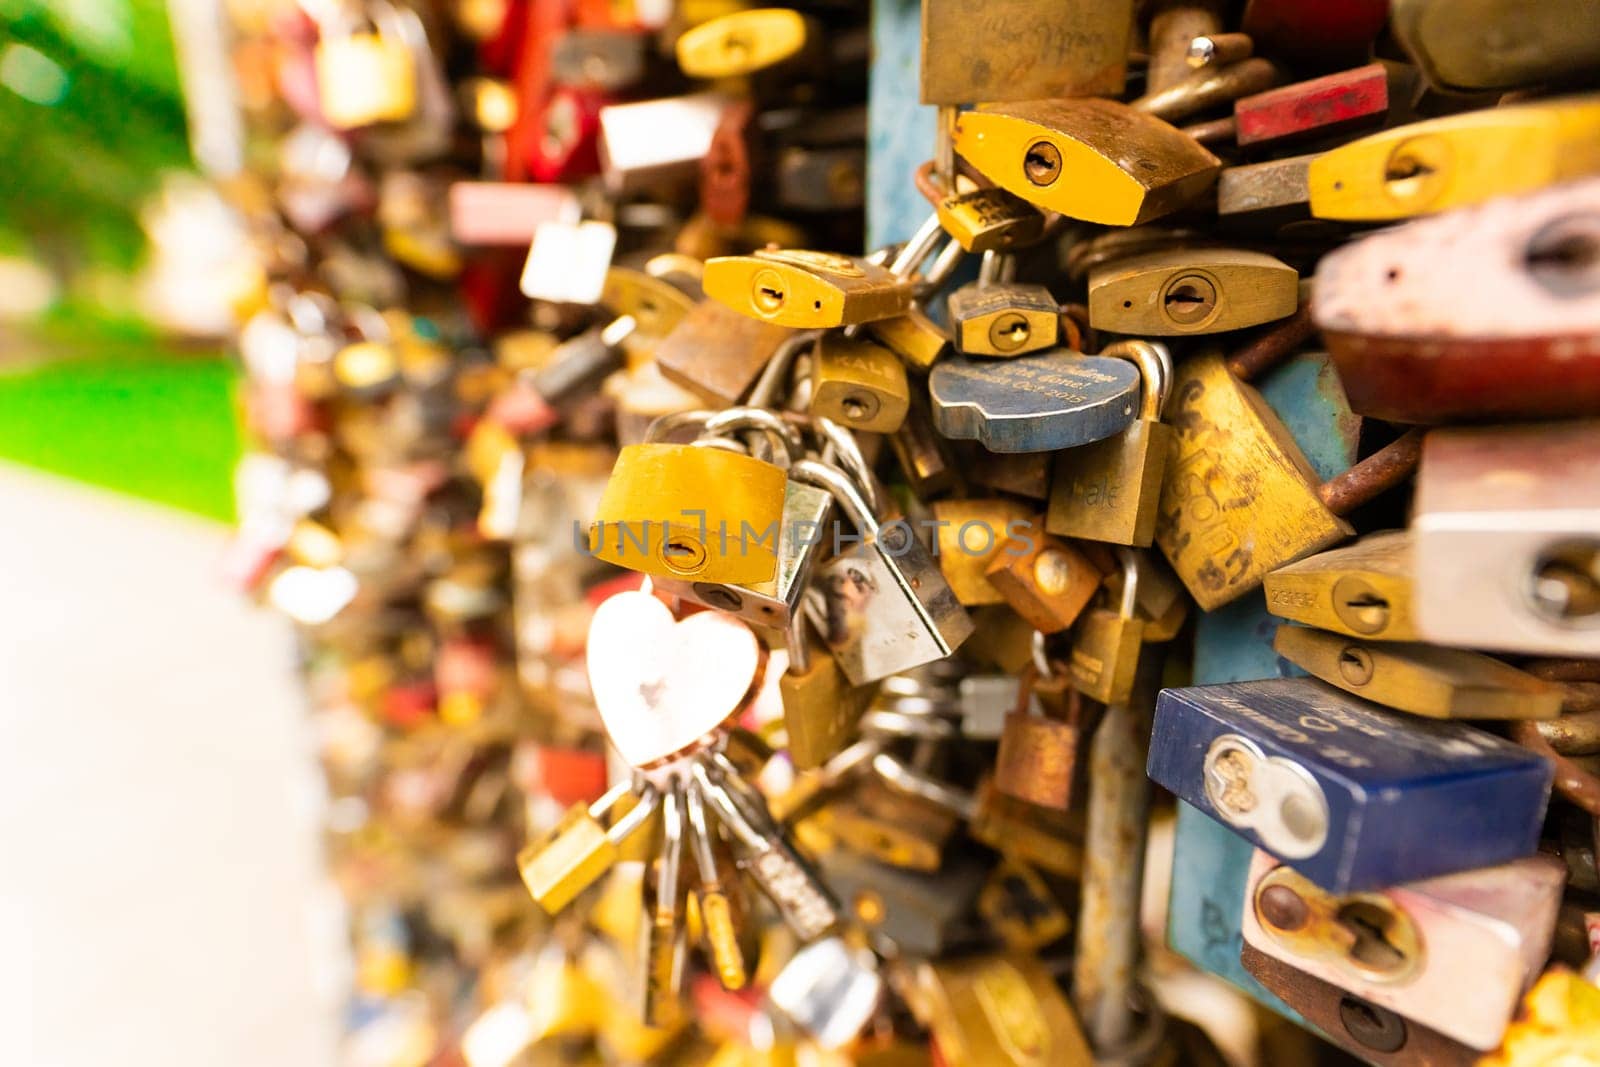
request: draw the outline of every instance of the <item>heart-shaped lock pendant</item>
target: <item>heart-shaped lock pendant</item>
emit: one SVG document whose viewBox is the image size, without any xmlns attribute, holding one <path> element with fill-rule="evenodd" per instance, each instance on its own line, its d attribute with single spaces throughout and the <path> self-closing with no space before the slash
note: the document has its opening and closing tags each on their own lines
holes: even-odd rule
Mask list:
<svg viewBox="0 0 1600 1067">
<path fill-rule="evenodd" d="M 606 599 L 596 609 L 590 627 L 586 663 L 594 701 L 608 736 L 622 757 L 634 767 L 647 767 L 685 751 L 710 734 L 743 704 L 761 666 L 761 647 L 753 631 L 736 617 L 715 611 L 700 612 L 678 622 L 664 602 L 644 591 L 625 591 Z"/>
</svg>

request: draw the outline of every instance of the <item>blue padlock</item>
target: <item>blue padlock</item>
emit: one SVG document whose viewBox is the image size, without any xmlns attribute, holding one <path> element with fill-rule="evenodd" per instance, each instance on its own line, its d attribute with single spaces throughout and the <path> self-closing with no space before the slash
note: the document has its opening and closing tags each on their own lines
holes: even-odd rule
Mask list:
<svg viewBox="0 0 1600 1067">
<path fill-rule="evenodd" d="M 1269 680 L 1163 690 L 1158 700 L 1147 773 L 1156 782 L 1335 894 L 1365 890 L 1511 861 L 1536 852 L 1554 769 L 1545 759 L 1475 727 L 1452 721 L 1424 720 L 1388 710 L 1313 679 Z"/>
</svg>

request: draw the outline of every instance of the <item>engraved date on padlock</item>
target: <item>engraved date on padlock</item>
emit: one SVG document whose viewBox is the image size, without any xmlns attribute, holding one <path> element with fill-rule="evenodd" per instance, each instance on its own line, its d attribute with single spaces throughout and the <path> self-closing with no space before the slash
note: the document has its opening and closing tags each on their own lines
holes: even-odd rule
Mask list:
<svg viewBox="0 0 1600 1067">
<path fill-rule="evenodd" d="M 1206 795 L 1218 817 L 1236 827 L 1253 831 L 1267 849 L 1290 860 L 1316 855 L 1326 843 L 1329 825 L 1328 801 L 1320 785 L 1301 765 L 1282 757 L 1267 757 L 1254 742 L 1235 733 L 1218 736 L 1207 749 L 1203 771 Z"/>
</svg>

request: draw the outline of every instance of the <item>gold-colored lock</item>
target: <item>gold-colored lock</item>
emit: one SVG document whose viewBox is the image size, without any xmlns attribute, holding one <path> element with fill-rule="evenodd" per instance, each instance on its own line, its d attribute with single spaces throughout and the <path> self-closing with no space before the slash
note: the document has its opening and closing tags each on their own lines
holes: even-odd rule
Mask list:
<svg viewBox="0 0 1600 1067">
<path fill-rule="evenodd" d="M 347 35 L 327 34 L 316 45 L 313 58 L 322 118 L 335 129 L 350 129 L 376 123 L 406 120 L 416 111 L 417 97 L 415 61 L 405 41 L 397 35 L 379 32 L 355 32 Z"/>
<path fill-rule="evenodd" d="M 1558 1064 L 1588 1064 L 1600 1062 L 1600 987 L 1579 975 L 1558 966 L 1543 974 L 1525 996 L 1520 1017 L 1509 1026 L 1499 1049 L 1479 1061 L 1479 1067 L 1547 1067 Z"/>
<path fill-rule="evenodd" d="M 865 333 L 895 353 L 910 369 L 925 373 L 949 350 L 951 339 L 947 330 L 927 316 L 920 308 L 913 306 L 906 314 L 869 323 L 864 328 Z"/>
<path fill-rule="evenodd" d="M 1041 285 L 1007 282 L 988 283 L 981 276 L 978 281 L 963 286 L 950 293 L 947 301 L 948 313 L 954 329 L 956 347 L 965 354 L 998 357 L 1018 356 L 1054 347 L 1059 337 L 1059 306 L 1047 288 Z"/>
<path fill-rule="evenodd" d="M 1292 267 L 1269 255 L 1240 249 L 1158 251 L 1115 260 L 1089 272 L 1089 318 L 1093 328 L 1116 333 L 1149 336 L 1220 333 L 1274 321 L 1294 314 L 1299 302 L 1299 275 Z"/>
<path fill-rule="evenodd" d="M 1471 111 L 1386 130 L 1332 150 L 1311 161 L 1309 172 L 1311 213 L 1318 218 L 1373 221 L 1407 218 L 1528 191 L 1600 171 L 1600 97 L 1586 96 Z"/>
<path fill-rule="evenodd" d="M 1044 878 L 1028 864 L 1007 858 L 997 864 L 979 895 L 978 910 L 981 917 L 1009 949 L 1019 952 L 1034 952 L 1066 935 L 1072 927 L 1072 919 Z"/>
<path fill-rule="evenodd" d="M 1016 857 L 1060 876 L 1075 879 L 1081 877 L 1084 864 L 1084 829 L 1082 813 L 1050 811 L 1012 798 L 997 789 L 992 781 L 984 784 L 978 792 L 978 809 L 969 829 L 975 839 L 1008 857 Z"/>
<path fill-rule="evenodd" d="M 794 10 L 778 8 L 758 8 L 724 14 L 686 30 L 677 40 L 675 48 L 678 64 L 685 75 L 692 78 L 717 79 L 740 77 L 783 64 L 802 54 L 817 37 L 817 23 Z"/>
<path fill-rule="evenodd" d="M 1162 216 L 1198 198 L 1214 182 L 1221 161 L 1197 142 L 1169 124 L 1108 99 L 1063 99 L 988 106 L 960 114 L 955 131 L 955 150 L 992 182 L 1041 208 L 1085 221 L 1110 225 L 1134 225 Z"/>
<path fill-rule="evenodd" d="M 741 315 L 712 300 L 703 300 L 696 304 L 661 341 L 653 355 L 663 377 L 720 408 L 733 406 L 751 389 L 764 367 L 794 331 Z"/>
<path fill-rule="evenodd" d="M 1272 646 L 1280 655 L 1326 682 L 1389 707 L 1430 718 L 1549 719 L 1561 714 L 1563 689 L 1490 657 L 1474 652 L 1415 643 L 1374 643 L 1309 628 L 1285 625 L 1279 627 Z"/>
<path fill-rule="evenodd" d="M 1272 614 L 1322 630 L 1380 641 L 1415 641 L 1420 639 L 1411 615 L 1411 539 L 1408 531 L 1387 531 L 1371 534 L 1350 545 L 1313 555 L 1270 572 L 1264 581 L 1267 608 Z"/>
<path fill-rule="evenodd" d="M 813 387 L 809 408 L 810 415 L 835 420 L 854 430 L 891 434 L 900 428 L 908 412 L 910 389 L 905 368 L 892 351 L 874 342 L 833 333 L 818 338 L 814 354 Z"/>
<path fill-rule="evenodd" d="M 1170 357 L 1162 346 L 1143 341 L 1125 341 L 1106 347 L 1102 355 L 1122 355 L 1139 364 L 1143 381 L 1141 410 L 1137 419 L 1116 435 L 1059 454 L 1045 524 L 1049 532 L 1071 537 L 1147 548 L 1154 539 L 1161 488 L 1173 440 L 1173 428 L 1159 420 L 1173 375 Z"/>
<path fill-rule="evenodd" d="M 944 1062 L 961 1067 L 1032 1067 L 1047 1064 L 1063 1067 L 1088 1067 L 1096 1061 L 1074 1011 L 1048 969 L 1038 958 L 1024 954 L 978 956 L 921 964 L 916 971 L 915 999 L 920 1020 L 931 1029 Z"/>
<path fill-rule="evenodd" d="M 597 508 L 589 537 L 590 550 L 596 557 L 622 567 L 665 578 L 743 584 L 770 581 L 777 570 L 777 537 L 772 536 L 782 518 L 787 478 L 781 468 L 758 459 L 717 448 L 647 442 L 622 448 Z"/>
<path fill-rule="evenodd" d="M 1401 983 L 1424 966 L 1426 948 L 1415 920 L 1389 895 L 1377 892 L 1336 895 L 1325 891 L 1288 866 L 1278 866 L 1257 881 L 1251 905 L 1265 935 L 1295 956 L 1334 962 L 1356 979 L 1368 982 Z"/>
<path fill-rule="evenodd" d="M 893 866 L 912 870 L 935 871 L 941 866 L 944 849 L 954 832 L 958 820 L 956 816 L 923 800 L 892 790 L 869 777 L 853 793 L 824 809 L 828 826 L 838 843 L 854 852 Z"/>
<path fill-rule="evenodd" d="M 1069 543 L 1041 532 L 1036 528 L 1028 532 L 1027 540 L 1015 539 L 1004 544 L 987 565 L 985 576 L 1011 607 L 1041 633 L 1057 633 L 1070 627 L 1087 606 L 1101 585 L 1105 574 Z"/>
<path fill-rule="evenodd" d="M 1130 550 L 1119 550 L 1124 569 L 1118 608 L 1093 608 L 1080 619 L 1074 632 L 1069 667 L 1074 686 L 1085 695 L 1104 704 L 1122 704 L 1130 699 L 1136 678 L 1145 625 L 1137 612 L 1138 561 Z"/>
<path fill-rule="evenodd" d="M 615 316 L 632 316 L 636 327 L 624 342 L 631 350 L 648 350 L 666 336 L 683 320 L 695 303 L 692 295 L 665 278 L 656 276 L 646 271 L 625 267 L 611 266 L 606 273 L 599 302 Z"/>
<path fill-rule="evenodd" d="M 1040 536 L 1040 527 L 1032 508 L 1015 501 L 997 498 L 938 501 L 931 506 L 937 528 L 936 541 L 940 568 L 956 597 L 964 605 L 1006 603 L 1006 597 L 990 580 L 987 571 L 1003 552 L 1025 552 L 1031 540 Z"/>
<path fill-rule="evenodd" d="M 1003 189 L 988 187 L 962 193 L 951 193 L 938 200 L 936 211 L 940 226 L 968 253 L 981 254 L 991 251 L 1007 251 L 1025 246 L 1039 239 L 1044 229 L 1044 215 L 1029 202 Z"/>
<path fill-rule="evenodd" d="M 741 313 L 780 325 L 809 329 L 863 323 L 904 314 L 912 304 L 911 281 L 866 260 L 828 253 L 799 250 L 773 249 L 757 251 L 749 255 L 717 257 L 707 261 L 702 281 L 706 295 Z"/>
<path fill-rule="evenodd" d="M 852 687 L 825 645 L 812 634 L 801 638 L 794 636 L 804 615 L 797 613 L 791 627 L 791 647 L 789 667 L 779 678 L 779 691 L 783 707 L 788 755 L 795 768 L 801 771 L 819 767 L 844 747 L 854 734 L 859 720 L 878 690 L 878 683 Z"/>
<path fill-rule="evenodd" d="M 530 843 L 518 854 L 517 861 L 523 880 L 534 900 L 550 914 L 557 914 L 619 861 L 621 845 L 648 821 L 656 806 L 653 791 L 647 801 L 637 804 L 608 829 L 604 821 L 621 800 L 631 792 L 630 783 L 621 783 L 591 805 L 574 804 L 560 822 L 541 839 Z"/>
</svg>

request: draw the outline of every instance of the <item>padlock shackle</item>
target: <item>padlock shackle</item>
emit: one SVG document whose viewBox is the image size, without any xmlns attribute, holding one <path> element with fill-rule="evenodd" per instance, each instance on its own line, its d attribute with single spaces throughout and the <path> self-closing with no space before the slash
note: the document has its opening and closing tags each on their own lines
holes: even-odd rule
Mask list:
<svg viewBox="0 0 1600 1067">
<path fill-rule="evenodd" d="M 747 406 L 766 408 L 776 408 L 779 388 L 785 383 L 798 354 L 811 346 L 823 334 L 823 330 L 806 330 L 796 332 L 779 344 L 767 362 L 745 400 Z"/>
<path fill-rule="evenodd" d="M 1418 467 L 1425 430 L 1416 426 L 1390 444 L 1318 487 L 1318 497 L 1327 508 L 1336 515 L 1343 516 L 1406 480 Z"/>
<path fill-rule="evenodd" d="M 786 646 L 788 661 L 786 673 L 796 675 L 803 675 L 811 670 L 811 651 L 806 638 L 805 625 L 806 611 L 799 605 L 791 611 L 786 629 Z"/>
<path fill-rule="evenodd" d="M 1143 340 L 1130 339 L 1116 342 L 1102 349 L 1099 355 L 1127 360 L 1139 367 L 1141 374 L 1141 405 L 1139 419 L 1143 421 L 1160 421 L 1174 376 L 1173 360 L 1166 346 L 1160 343 Z"/>
<path fill-rule="evenodd" d="M 1118 547 L 1116 552 L 1124 571 L 1119 608 L 1119 615 L 1126 620 L 1136 618 L 1137 604 L 1137 589 L 1141 566 L 1138 554 L 1130 548 Z"/>
<path fill-rule="evenodd" d="M 606 831 L 606 836 L 613 844 L 620 845 L 645 825 L 660 804 L 660 795 L 654 786 L 647 783 L 638 790 L 639 802 Z M 599 803 L 603 802 L 620 788 L 625 795 L 634 791 L 632 783 L 624 782 L 603 797 Z M 590 814 L 595 814 L 592 806 Z"/>
<path fill-rule="evenodd" d="M 704 436 L 727 437 L 741 430 L 752 430 L 760 432 L 776 443 L 790 464 L 803 457 L 804 443 L 797 429 L 774 412 L 761 407 L 739 406 L 720 411 L 705 421 L 702 431 Z"/>
<path fill-rule="evenodd" d="M 671 434 L 681 429 L 693 429 L 698 435 L 708 421 L 717 414 L 713 411 L 701 409 L 687 411 L 673 412 L 658 416 L 646 428 L 644 443 L 660 443 Z"/>
<path fill-rule="evenodd" d="M 880 527 L 870 510 L 862 493 L 846 475 L 836 468 L 811 459 L 801 459 L 790 468 L 789 475 L 791 479 L 823 489 L 829 492 L 866 542 L 875 542 L 880 532 Z"/>
<path fill-rule="evenodd" d="M 818 416 L 812 422 L 818 434 L 825 442 L 821 455 L 822 462 L 839 465 L 853 478 L 870 511 L 876 514 L 881 505 L 871 469 L 853 433 L 845 427 L 829 419 Z"/>
</svg>

